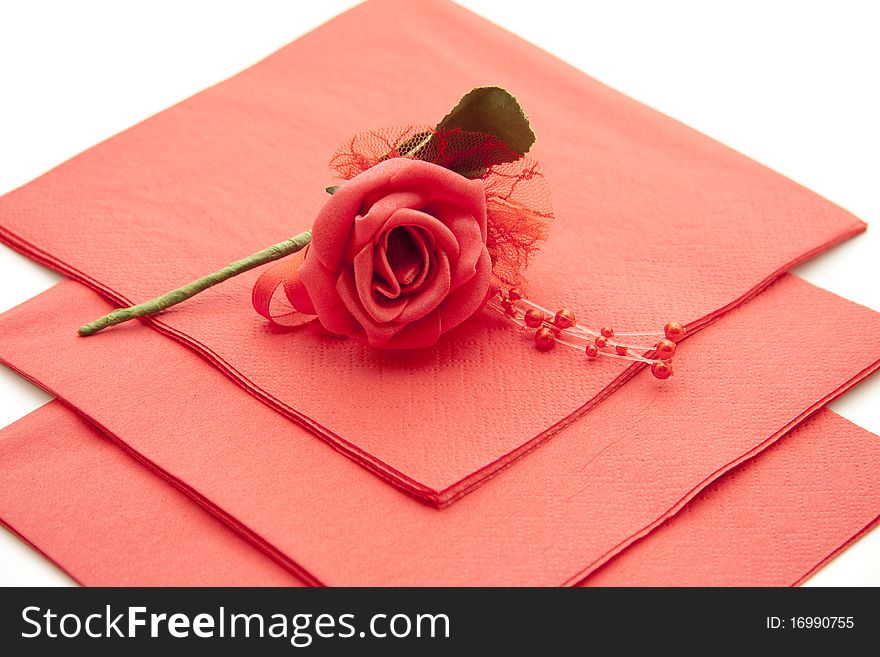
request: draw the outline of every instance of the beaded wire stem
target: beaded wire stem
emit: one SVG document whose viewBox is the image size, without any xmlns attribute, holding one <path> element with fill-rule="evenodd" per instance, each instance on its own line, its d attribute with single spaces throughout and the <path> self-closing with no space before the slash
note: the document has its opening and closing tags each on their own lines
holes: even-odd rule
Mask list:
<svg viewBox="0 0 880 657">
<path fill-rule="evenodd" d="M 676 342 L 684 336 L 685 328 L 680 322 L 670 322 L 665 325 L 663 332 L 643 333 L 615 333 L 612 327 L 608 326 L 595 330 L 579 324 L 573 311 L 564 309 L 554 312 L 523 297 L 519 290 L 511 289 L 506 292 L 500 291 L 488 301 L 487 307 L 491 308 L 525 330 L 534 330 L 534 341 L 537 349 L 544 351 L 552 349 L 557 343 L 583 352 L 589 360 L 601 357 L 613 358 L 649 364 L 653 375 L 659 379 L 666 379 L 673 374 L 671 361 L 676 349 Z"/>
</svg>

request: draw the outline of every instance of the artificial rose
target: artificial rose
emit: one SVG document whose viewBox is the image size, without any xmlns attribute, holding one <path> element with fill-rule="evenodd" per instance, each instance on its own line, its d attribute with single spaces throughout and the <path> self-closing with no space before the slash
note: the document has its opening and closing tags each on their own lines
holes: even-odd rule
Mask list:
<svg viewBox="0 0 880 657">
<path fill-rule="evenodd" d="M 415 348 L 432 346 L 441 334 L 457 326 L 479 310 L 488 298 L 492 265 L 486 246 L 487 220 L 485 190 L 482 180 L 471 180 L 441 166 L 407 158 L 392 158 L 376 165 L 341 185 L 318 215 L 312 229 L 312 239 L 298 275 L 307 298 L 295 303 L 302 310 L 313 310 L 324 327 L 333 333 L 364 339 L 370 346 L 381 348 Z"/>
</svg>

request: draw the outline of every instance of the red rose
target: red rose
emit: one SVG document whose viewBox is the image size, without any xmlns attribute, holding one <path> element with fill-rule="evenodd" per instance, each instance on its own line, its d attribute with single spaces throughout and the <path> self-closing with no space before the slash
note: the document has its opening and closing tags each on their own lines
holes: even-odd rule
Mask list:
<svg viewBox="0 0 880 657">
<path fill-rule="evenodd" d="M 441 166 L 407 158 L 392 158 L 376 165 L 341 185 L 318 215 L 312 230 L 312 240 L 298 275 L 321 324 L 333 333 L 364 339 L 373 348 L 417 348 L 432 346 L 441 334 L 457 326 L 481 308 L 489 294 L 492 263 L 486 247 L 487 231 L 486 195 L 482 180 L 471 180 Z"/>
</svg>

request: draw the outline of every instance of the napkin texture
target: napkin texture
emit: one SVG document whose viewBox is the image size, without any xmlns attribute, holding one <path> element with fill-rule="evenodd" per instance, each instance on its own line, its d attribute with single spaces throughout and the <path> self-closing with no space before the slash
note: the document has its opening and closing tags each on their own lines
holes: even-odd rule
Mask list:
<svg viewBox="0 0 880 657">
<path fill-rule="evenodd" d="M 880 482 L 876 475 L 880 466 L 880 438 L 853 424 L 828 409 L 821 409 L 758 457 L 740 466 L 702 491 L 676 515 L 587 578 L 583 584 L 590 586 L 781 586 L 801 583 L 880 520 Z"/>
<path fill-rule="evenodd" d="M 52 401 L 0 432 L 0 521 L 73 577 L 79 583 L 92 586 L 298 586 L 299 580 L 184 494 L 133 460 L 97 430 L 59 402 Z"/>
<path fill-rule="evenodd" d="M 0 433 L 0 520 L 83 585 L 300 585 L 293 576 L 206 511 L 112 445 L 100 431 L 55 400 Z M 799 583 L 877 522 L 880 511 L 880 487 L 874 474 L 880 466 L 880 439 L 823 408 L 758 457 L 715 481 L 674 516 L 587 578 L 582 586 L 694 585 L 786 586 Z"/>
<path fill-rule="evenodd" d="M 864 229 L 858 219 L 761 165 L 628 98 L 452 3 L 440 1 L 373 0 L 348 12 L 248 70 L 104 142 L 0 200 L 0 240 L 125 305 L 150 298 L 309 227 L 327 195 L 329 156 L 352 133 L 389 125 L 438 121 L 467 89 L 484 84 L 503 84 L 520 98 L 539 137 L 533 155 L 541 161 L 554 198 L 556 219 L 552 234 L 529 273 L 531 297 L 549 307 L 573 307 L 589 325 L 613 324 L 617 330 L 658 330 L 667 320 L 681 320 L 695 330 L 756 292 L 789 266 Z M 446 505 L 556 432 L 638 370 L 608 359 L 590 366 L 564 350 L 540 354 L 502 319 L 481 315 L 446 336 L 435 348 L 417 352 L 382 353 L 308 329 L 282 332 L 270 327 L 250 309 L 250 289 L 257 271 L 206 292 L 149 323 L 191 347 L 245 389 L 385 479 L 434 505 Z M 116 334 L 145 334 L 143 325 L 115 327 Z M 98 347 L 114 339 L 101 334 L 89 339 Z M 696 350 L 689 340 L 680 351 Z"/>
<path fill-rule="evenodd" d="M 0 317 L 0 359 L 69 403 L 199 502 L 286 557 L 290 568 L 307 583 L 366 585 L 574 584 L 669 517 L 721 474 L 764 449 L 798 422 L 877 367 L 880 354 L 880 315 L 787 275 L 767 291 L 690 339 L 694 347 L 682 352 L 674 385 L 656 381 L 646 370 L 525 459 L 457 503 L 438 512 L 393 489 L 348 460 L 334 456 L 330 447 L 242 392 L 188 350 L 149 331 L 108 331 L 101 340 L 79 339 L 72 330 L 86 316 L 104 311 L 108 304 L 76 283 L 66 282 Z M 835 335 L 823 348 L 823 367 L 813 367 L 801 347 L 819 335 Z"/>
</svg>

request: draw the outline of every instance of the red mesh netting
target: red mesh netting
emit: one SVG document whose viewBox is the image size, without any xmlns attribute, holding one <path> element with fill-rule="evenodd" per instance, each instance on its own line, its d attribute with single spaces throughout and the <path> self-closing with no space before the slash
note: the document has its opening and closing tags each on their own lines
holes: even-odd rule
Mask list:
<svg viewBox="0 0 880 657">
<path fill-rule="evenodd" d="M 355 135 L 336 152 L 329 163 L 340 179 L 348 180 L 386 159 L 393 157 L 411 157 L 440 165 L 472 178 L 482 179 L 485 185 L 488 217 L 487 246 L 493 264 L 493 284 L 500 288 L 523 287 L 522 273 L 546 237 L 552 217 L 549 188 L 537 163 L 527 157 L 521 157 L 502 142 L 490 135 L 456 129 L 440 132 L 419 125 L 375 130 Z"/>
</svg>

